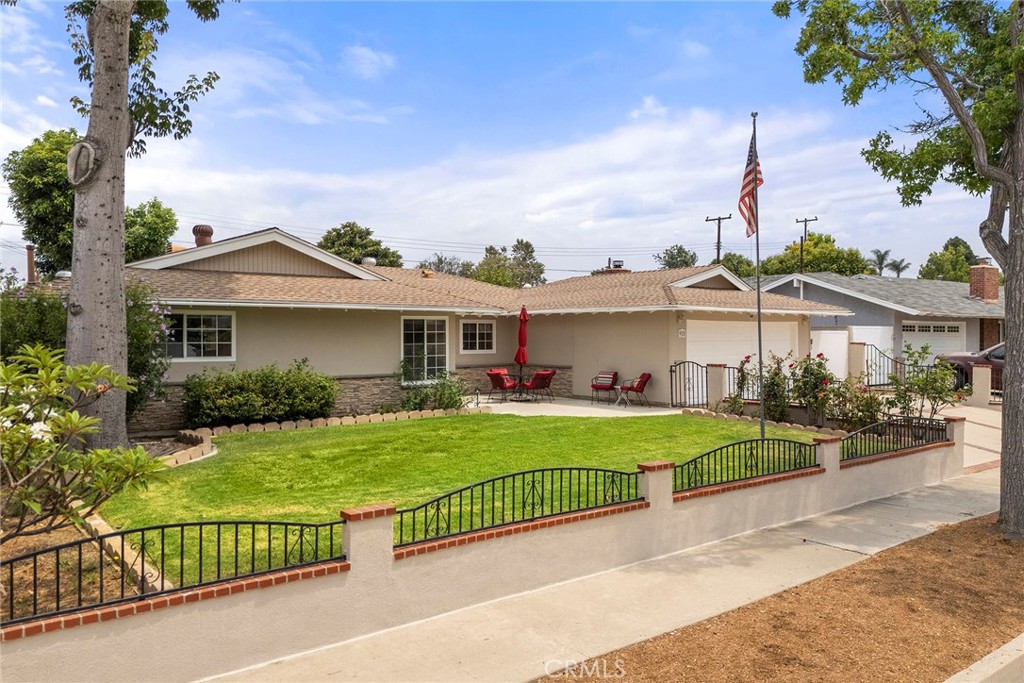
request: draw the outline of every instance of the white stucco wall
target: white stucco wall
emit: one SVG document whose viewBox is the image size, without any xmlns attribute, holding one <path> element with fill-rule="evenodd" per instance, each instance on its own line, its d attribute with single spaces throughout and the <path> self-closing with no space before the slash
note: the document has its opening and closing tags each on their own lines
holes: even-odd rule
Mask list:
<svg viewBox="0 0 1024 683">
<path fill-rule="evenodd" d="M 244 592 L 89 625 L 14 640 L 3 644 L 4 680 L 78 681 L 191 680 L 373 632 L 437 614 L 692 547 L 756 529 L 776 525 L 929 484 L 961 473 L 963 461 L 963 422 L 949 425 L 957 443 L 856 467 L 839 468 L 839 441 L 818 445 L 818 461 L 823 473 L 673 502 L 671 469 L 641 474 L 641 491 L 650 507 L 463 545 L 396 560 L 392 548 L 392 516 L 349 522 L 345 531 L 346 554 L 352 566 L 349 572 Z"/>
</svg>

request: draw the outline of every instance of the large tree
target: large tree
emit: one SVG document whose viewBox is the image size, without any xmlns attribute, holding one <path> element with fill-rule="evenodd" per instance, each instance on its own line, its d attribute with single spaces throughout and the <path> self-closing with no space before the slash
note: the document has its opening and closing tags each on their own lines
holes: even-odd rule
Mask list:
<svg viewBox="0 0 1024 683">
<path fill-rule="evenodd" d="M 498 247 L 490 245 L 485 248 L 484 256 L 472 271 L 471 278 L 507 287 L 521 288 L 528 285 L 532 286 L 545 283 L 544 273 L 545 269 L 544 265 L 536 259 L 533 244 L 526 240 L 517 239 L 510 250 L 505 246 Z"/>
<path fill-rule="evenodd" d="M 743 278 L 756 276 L 755 265 L 753 261 L 747 257 L 734 252 L 728 252 L 722 255 L 721 264 L 737 276 Z"/>
<path fill-rule="evenodd" d="M 79 140 L 79 133 L 73 129 L 47 131 L 24 148 L 10 153 L 3 164 L 3 177 L 11 189 L 9 204 L 22 225 L 24 239 L 37 246 L 36 259 L 38 270 L 45 275 L 71 269 L 74 219 L 74 189 L 68 178 L 67 163 L 68 152 Z M 155 199 L 126 211 L 125 253 L 126 262 L 152 257 L 165 252 L 177 227 L 177 219 L 173 211 Z"/>
<path fill-rule="evenodd" d="M 8 204 L 21 224 L 24 239 L 37 246 L 36 261 L 39 271 L 46 275 L 70 268 L 72 255 L 74 206 L 74 191 L 67 177 L 67 153 L 79 138 L 78 131 L 72 129 L 46 131 L 21 150 L 12 151 L 5 160 L 2 167 L 3 177 L 10 189 Z"/>
<path fill-rule="evenodd" d="M 167 32 L 168 3 L 164 0 L 85 0 L 69 4 L 66 10 L 80 78 L 91 86 L 89 103 L 75 98 L 71 101 L 88 120 L 87 135 L 70 150 L 67 157 L 68 178 L 75 189 L 72 283 L 68 308 L 67 361 L 73 365 L 97 362 L 111 366 L 114 373 L 125 374 L 127 341 L 124 284 L 124 202 L 126 153 L 141 154 L 145 149 L 145 138 L 173 135 L 178 140 L 190 133 L 189 104 L 211 89 L 217 78 L 212 72 L 201 79 L 191 75 L 181 89 L 170 95 L 156 85 L 155 63 L 159 36 Z M 127 442 L 124 391 L 118 391 L 86 408 L 102 420 L 100 431 L 89 439 L 92 445 L 103 448 Z M 203 21 L 218 17 L 220 0 L 186 0 L 187 7 Z"/>
<path fill-rule="evenodd" d="M 451 256 L 440 253 L 435 253 L 428 259 L 421 261 L 416 267 L 422 269 L 428 269 L 437 272 L 449 274 L 467 278 L 471 276 L 475 264 L 470 260 L 461 259 L 456 256 Z"/>
<path fill-rule="evenodd" d="M 889 255 L 892 250 L 872 249 L 871 252 L 872 255 L 868 262 L 875 271 L 877 275 L 884 275 L 884 272 L 889 262 Z"/>
<path fill-rule="evenodd" d="M 904 205 L 919 204 L 939 179 L 954 183 L 971 193 L 988 197 L 988 211 L 978 227 L 983 244 L 1005 273 L 1006 301 L 1003 432 L 1001 468 L 1000 526 L 1006 535 L 1024 539 L 1024 105 L 1024 2 L 1017 0 L 1010 4 L 976 0 L 935 0 L 928 2 L 825 0 L 778 0 L 773 9 L 778 16 L 789 17 L 794 10 L 807 17 L 795 49 L 804 57 L 804 77 L 811 84 L 832 80 L 841 86 L 844 103 L 857 105 L 869 89 L 911 98 L 916 92 L 923 115 L 904 129 L 918 139 L 912 147 L 900 147 L 889 132 L 879 132 L 864 152 L 865 159 L 886 179 L 895 181 Z"/>
<path fill-rule="evenodd" d="M 969 282 L 972 261 L 961 245 L 944 248 L 941 252 L 934 252 L 930 253 L 924 265 L 920 268 L 918 276 L 920 279 L 939 280 L 958 282 Z"/>
<path fill-rule="evenodd" d="M 823 233 L 810 232 L 803 246 L 803 272 L 833 272 L 845 275 L 861 274 L 867 272 L 870 267 L 868 262 L 856 248 L 841 248 L 836 245 L 834 237 Z M 787 246 L 782 253 L 770 256 L 761 262 L 761 273 L 767 275 L 779 275 L 801 272 L 801 246 L 798 240 Z"/>
<path fill-rule="evenodd" d="M 378 266 L 402 267 L 402 255 L 397 251 L 385 246 L 380 240 L 373 238 L 373 233 L 371 229 L 364 227 L 355 222 L 349 221 L 327 231 L 316 246 L 359 265 L 363 258 L 374 258 Z"/>
<path fill-rule="evenodd" d="M 697 262 L 697 254 L 681 245 L 677 244 L 667 248 L 661 252 L 653 255 L 654 260 L 659 264 L 662 269 L 687 268 L 695 266 Z"/>
</svg>

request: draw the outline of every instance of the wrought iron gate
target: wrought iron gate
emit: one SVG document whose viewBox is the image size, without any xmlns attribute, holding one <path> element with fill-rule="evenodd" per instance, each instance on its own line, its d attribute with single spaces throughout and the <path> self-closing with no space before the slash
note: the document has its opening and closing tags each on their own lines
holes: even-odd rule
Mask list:
<svg viewBox="0 0 1024 683">
<path fill-rule="evenodd" d="M 670 394 L 672 407 L 708 407 L 707 376 L 707 366 L 691 361 L 677 361 L 670 368 Z"/>
</svg>

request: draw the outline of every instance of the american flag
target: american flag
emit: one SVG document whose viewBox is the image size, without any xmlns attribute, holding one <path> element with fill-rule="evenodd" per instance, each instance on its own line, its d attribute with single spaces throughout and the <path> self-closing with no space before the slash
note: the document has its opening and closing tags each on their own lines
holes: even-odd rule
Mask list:
<svg viewBox="0 0 1024 683">
<path fill-rule="evenodd" d="M 756 133 L 751 139 L 748 156 L 741 187 L 741 192 L 738 207 L 740 215 L 747 224 L 746 234 L 748 238 L 757 232 L 758 224 L 756 195 L 758 186 L 762 186 L 764 182 L 756 149 Z"/>
</svg>

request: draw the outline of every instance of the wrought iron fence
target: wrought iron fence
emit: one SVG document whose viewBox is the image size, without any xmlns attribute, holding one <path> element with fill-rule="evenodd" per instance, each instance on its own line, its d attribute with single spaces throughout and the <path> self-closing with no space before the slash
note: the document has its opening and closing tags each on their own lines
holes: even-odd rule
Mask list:
<svg viewBox="0 0 1024 683">
<path fill-rule="evenodd" d="M 638 472 L 629 473 L 615 470 L 576 467 L 572 468 L 551 468 L 525 471 L 486 480 L 440 496 L 416 507 L 396 511 L 395 547 L 556 515 L 606 506 L 619 503 L 640 500 Z"/>
<path fill-rule="evenodd" d="M 677 361 L 670 368 L 670 399 L 672 407 L 708 407 L 708 399 L 707 380 L 708 373 L 707 366 L 691 361 Z"/>
<path fill-rule="evenodd" d="M 783 439 L 757 439 L 733 443 L 697 456 L 675 466 L 672 489 L 677 492 L 713 485 L 738 481 L 755 477 L 798 470 L 817 466 L 816 449 L 815 445 Z"/>
<path fill-rule="evenodd" d="M 945 420 L 925 418 L 902 417 L 874 423 L 852 433 L 843 438 L 841 444 L 841 460 L 849 460 L 862 457 L 897 451 L 918 446 L 948 441 L 947 426 Z"/>
<path fill-rule="evenodd" d="M 169 592 L 332 559 L 342 559 L 342 521 L 321 524 L 263 521 L 199 522 L 161 525 L 115 532 L 75 541 L 0 561 L 0 584 L 4 588 L 0 616 L 5 623 L 14 623 L 41 616 L 62 614 L 96 606 L 124 602 Z"/>
</svg>

